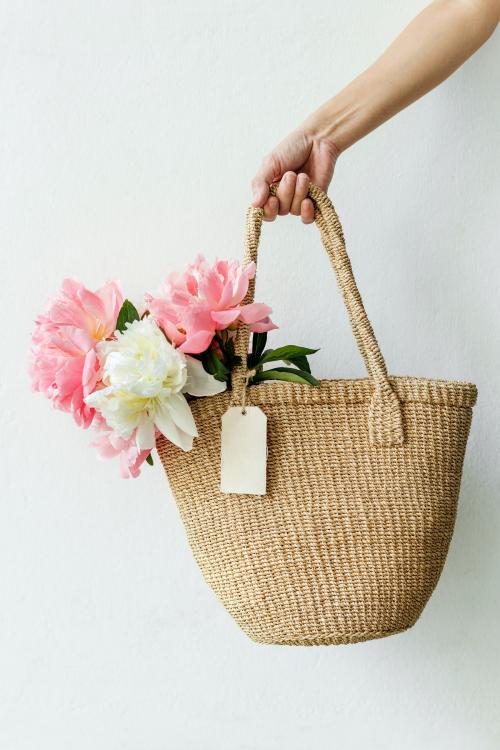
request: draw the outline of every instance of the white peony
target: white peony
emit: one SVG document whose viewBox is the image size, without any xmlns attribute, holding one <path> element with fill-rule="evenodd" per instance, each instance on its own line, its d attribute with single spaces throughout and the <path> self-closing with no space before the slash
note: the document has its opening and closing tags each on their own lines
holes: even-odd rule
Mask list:
<svg viewBox="0 0 500 750">
<path fill-rule="evenodd" d="M 183 394 L 187 392 L 194 396 L 209 396 L 225 391 L 226 384 L 217 380 L 203 369 L 201 362 L 180 352 L 169 343 L 161 330 L 151 317 L 129 323 L 124 333 L 116 332 L 116 340 L 101 342 L 98 346 L 99 358 L 103 367 L 102 381 L 105 386 L 86 397 L 85 402 L 100 412 L 108 425 L 122 438 L 129 439 L 136 428 L 136 440 L 139 450 L 152 449 L 155 444 L 155 427 L 174 444 L 187 451 L 192 448 L 193 439 L 198 434 L 190 407 Z"/>
</svg>

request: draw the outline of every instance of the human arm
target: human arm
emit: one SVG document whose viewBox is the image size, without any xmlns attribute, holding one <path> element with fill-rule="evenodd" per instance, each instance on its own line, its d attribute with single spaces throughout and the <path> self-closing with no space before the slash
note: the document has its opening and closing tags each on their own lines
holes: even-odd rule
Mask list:
<svg viewBox="0 0 500 750">
<path fill-rule="evenodd" d="M 265 220 L 272 221 L 276 216 L 290 213 L 301 216 L 304 223 L 311 223 L 314 219 L 314 209 L 311 201 L 306 197 L 310 180 L 326 190 L 330 182 L 337 157 L 353 144 L 445 80 L 479 48 L 484 44 L 494 31 L 500 19 L 500 0 L 435 0 L 420 13 L 392 43 L 377 61 L 337 94 L 309 116 L 304 122 L 274 148 L 264 160 L 252 183 L 253 205 L 263 207 Z M 269 187 L 274 182 L 280 182 L 277 196 L 270 196 Z"/>
</svg>

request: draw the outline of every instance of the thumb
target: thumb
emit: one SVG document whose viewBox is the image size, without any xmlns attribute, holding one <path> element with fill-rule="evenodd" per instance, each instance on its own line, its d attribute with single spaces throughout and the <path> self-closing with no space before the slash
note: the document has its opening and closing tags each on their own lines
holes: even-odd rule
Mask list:
<svg viewBox="0 0 500 750">
<path fill-rule="evenodd" d="M 260 168 L 251 183 L 253 196 L 252 205 L 255 207 L 263 207 L 267 201 L 269 194 L 269 186 L 274 182 L 278 181 L 282 176 L 278 160 L 272 153 L 271 155 L 265 158 Z"/>
</svg>

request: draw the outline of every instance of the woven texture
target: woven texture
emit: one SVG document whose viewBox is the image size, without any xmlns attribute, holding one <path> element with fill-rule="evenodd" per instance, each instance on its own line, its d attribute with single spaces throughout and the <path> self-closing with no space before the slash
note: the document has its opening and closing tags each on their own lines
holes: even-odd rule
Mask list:
<svg viewBox="0 0 500 750">
<path fill-rule="evenodd" d="M 316 221 L 343 295 L 355 337 L 370 377 L 357 380 L 324 380 L 319 387 L 275 382 L 246 387 L 246 355 L 250 333 L 244 325 L 238 330 L 237 349 L 244 360 L 233 376 L 233 391 L 190 402 L 199 432 L 192 451 L 184 453 L 162 437 L 156 443 L 196 559 L 208 583 L 244 631 L 258 642 L 297 645 L 352 643 L 393 634 L 414 625 L 436 584 L 445 560 L 454 525 L 464 454 L 477 390 L 472 384 L 406 377 L 389 377 L 359 294 L 345 249 L 341 227 L 328 197 L 312 184 L 309 192 L 316 205 Z M 246 402 L 261 407 L 268 417 L 268 447 L 267 492 L 265 496 L 222 494 L 220 490 L 220 421 L 226 408 Z M 249 209 L 245 261 L 256 260 L 262 220 L 260 209 Z M 246 300 L 254 299 L 253 283 Z"/>
</svg>

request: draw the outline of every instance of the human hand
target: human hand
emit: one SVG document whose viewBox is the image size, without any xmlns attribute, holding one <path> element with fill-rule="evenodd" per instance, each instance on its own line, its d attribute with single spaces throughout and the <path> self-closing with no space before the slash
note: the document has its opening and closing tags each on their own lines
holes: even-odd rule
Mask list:
<svg viewBox="0 0 500 750">
<path fill-rule="evenodd" d="M 312 202 L 307 196 L 309 185 L 311 181 L 326 191 L 332 178 L 336 160 L 340 152 L 331 139 L 321 134 L 320 129 L 306 123 L 286 137 L 264 160 L 252 183 L 253 199 L 252 206 L 264 208 L 264 221 L 274 221 L 277 215 L 285 215 L 289 213 L 301 217 L 303 223 L 308 224 L 314 222 L 314 207 Z M 269 186 L 279 181 L 277 196 L 270 195 Z"/>
</svg>

